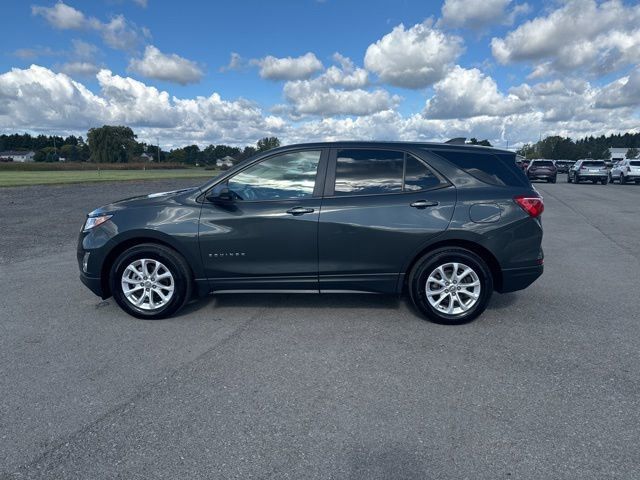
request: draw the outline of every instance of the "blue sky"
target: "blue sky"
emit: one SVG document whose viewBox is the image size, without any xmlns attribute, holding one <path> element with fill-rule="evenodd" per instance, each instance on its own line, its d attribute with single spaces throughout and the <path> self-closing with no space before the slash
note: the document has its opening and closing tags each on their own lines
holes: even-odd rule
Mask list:
<svg viewBox="0 0 640 480">
<path fill-rule="evenodd" d="M 537 2 L 508 0 L 380 1 L 317 0 L 208 2 L 143 0 L 45 1 L 5 2 L 0 78 L 0 131 L 83 133 L 89 127 L 108 123 L 129 124 L 143 139 L 161 137 L 167 145 L 222 143 L 246 144 L 264 135 L 276 135 L 288 142 L 324 139 L 361 138 L 414 140 L 441 140 L 457 135 L 488 138 L 496 145 L 517 145 L 551 133 L 575 136 L 637 130 L 640 98 L 640 6 L 637 2 L 582 0 Z"/>
</svg>

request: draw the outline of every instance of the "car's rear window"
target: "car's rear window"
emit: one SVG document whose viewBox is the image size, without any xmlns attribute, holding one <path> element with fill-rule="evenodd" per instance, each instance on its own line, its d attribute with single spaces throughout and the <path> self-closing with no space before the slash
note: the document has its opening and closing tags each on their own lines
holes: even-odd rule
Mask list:
<svg viewBox="0 0 640 480">
<path fill-rule="evenodd" d="M 454 150 L 434 150 L 430 151 L 444 158 L 469 174 L 485 183 L 500 186 L 519 186 L 528 185 L 529 181 L 526 176 L 522 171 L 515 163 L 513 154 L 495 154 L 483 152 L 478 152 Z"/>
<path fill-rule="evenodd" d="M 605 163 L 602 161 L 584 161 L 582 164 L 583 167 L 601 167 L 605 166 Z"/>
<path fill-rule="evenodd" d="M 633 166 L 640 166 L 640 161 L 633 161 L 629 162 L 630 165 Z"/>
<path fill-rule="evenodd" d="M 542 160 L 540 161 L 535 161 L 534 160 L 533 165 L 538 166 L 552 166 L 555 164 L 551 161 L 546 160 Z"/>
</svg>

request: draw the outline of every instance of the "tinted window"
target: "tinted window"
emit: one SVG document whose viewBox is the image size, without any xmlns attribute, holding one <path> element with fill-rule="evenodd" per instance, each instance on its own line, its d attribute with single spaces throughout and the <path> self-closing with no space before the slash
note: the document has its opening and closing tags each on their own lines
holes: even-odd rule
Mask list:
<svg viewBox="0 0 640 480">
<path fill-rule="evenodd" d="M 337 155 L 335 189 L 335 195 L 376 194 L 398 192 L 402 191 L 402 186 L 404 154 L 400 152 L 377 150 L 362 150 L 350 149 L 348 150 L 339 150 Z"/>
<path fill-rule="evenodd" d="M 506 186 L 504 185 L 519 186 L 530 184 L 524 174 L 516 165 L 513 159 L 513 155 L 496 155 L 482 152 L 434 150 L 434 153 L 444 158 L 471 175 L 484 182 L 493 185 Z"/>
<path fill-rule="evenodd" d="M 438 177 L 422 162 L 411 155 L 407 155 L 406 160 L 405 174 L 404 191 L 417 191 L 435 187 L 441 183 Z"/>
<path fill-rule="evenodd" d="M 629 165 L 634 166 L 640 166 L 640 161 L 631 161 L 630 160 Z"/>
<path fill-rule="evenodd" d="M 242 171 L 228 180 L 228 188 L 242 200 L 273 200 L 310 197 L 313 193 L 317 169 L 321 153 L 320 151 L 301 151 L 276 156 L 267 159 Z"/>
<path fill-rule="evenodd" d="M 538 166 L 552 166 L 555 164 L 551 161 L 535 161 L 531 164 L 533 165 Z"/>
<path fill-rule="evenodd" d="M 603 161 L 584 161 L 581 166 L 584 167 L 604 167 L 604 165 L 605 165 Z"/>
</svg>

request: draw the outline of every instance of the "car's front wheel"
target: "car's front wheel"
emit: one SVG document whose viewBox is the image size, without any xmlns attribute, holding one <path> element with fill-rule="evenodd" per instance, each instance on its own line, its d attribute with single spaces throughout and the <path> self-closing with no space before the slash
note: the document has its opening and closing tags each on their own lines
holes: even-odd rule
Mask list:
<svg viewBox="0 0 640 480">
<path fill-rule="evenodd" d="M 134 317 L 145 319 L 159 319 L 168 317 L 174 314 L 189 300 L 191 292 L 191 275 L 189 267 L 183 257 L 170 248 L 156 244 L 141 244 L 128 249 L 118 256 L 111 269 L 110 278 L 110 286 L 115 300 L 122 309 Z"/>
<path fill-rule="evenodd" d="M 449 248 L 445 247 L 429 253 L 417 261 L 409 277 L 409 287 L 411 298 L 415 306 L 425 317 L 433 322 L 452 325 L 466 323 L 476 318 L 484 311 L 493 292 L 493 280 L 489 268 L 483 259 L 471 251 L 460 248 Z"/>
</svg>

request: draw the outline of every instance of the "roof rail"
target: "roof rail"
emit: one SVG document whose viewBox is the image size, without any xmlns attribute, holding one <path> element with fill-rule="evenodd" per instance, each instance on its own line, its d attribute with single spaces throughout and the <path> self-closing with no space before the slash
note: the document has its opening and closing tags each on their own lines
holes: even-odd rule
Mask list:
<svg viewBox="0 0 640 480">
<path fill-rule="evenodd" d="M 466 137 L 455 137 L 443 143 L 447 144 L 466 144 Z"/>
</svg>

